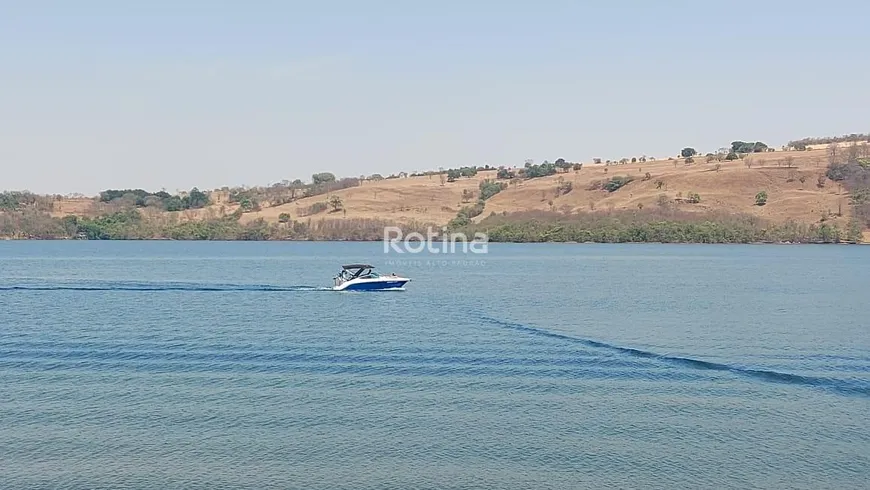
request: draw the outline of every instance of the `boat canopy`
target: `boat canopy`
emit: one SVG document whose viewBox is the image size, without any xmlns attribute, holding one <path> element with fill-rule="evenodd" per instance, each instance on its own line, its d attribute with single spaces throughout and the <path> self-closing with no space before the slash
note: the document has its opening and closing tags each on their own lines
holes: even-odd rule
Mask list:
<svg viewBox="0 0 870 490">
<path fill-rule="evenodd" d="M 373 269 L 374 267 L 375 266 L 364 264 L 350 264 L 348 265 L 344 265 L 341 267 L 345 270 L 354 269 Z"/>
</svg>

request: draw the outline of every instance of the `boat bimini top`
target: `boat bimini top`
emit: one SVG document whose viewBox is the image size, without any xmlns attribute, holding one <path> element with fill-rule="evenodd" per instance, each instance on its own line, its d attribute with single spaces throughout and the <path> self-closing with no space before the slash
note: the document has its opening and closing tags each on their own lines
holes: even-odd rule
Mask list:
<svg viewBox="0 0 870 490">
<path fill-rule="evenodd" d="M 377 277 L 380 275 L 374 272 L 373 273 L 374 266 L 366 264 L 349 264 L 347 265 L 343 265 L 341 274 L 345 280 L 349 280 L 361 277 Z"/>
</svg>

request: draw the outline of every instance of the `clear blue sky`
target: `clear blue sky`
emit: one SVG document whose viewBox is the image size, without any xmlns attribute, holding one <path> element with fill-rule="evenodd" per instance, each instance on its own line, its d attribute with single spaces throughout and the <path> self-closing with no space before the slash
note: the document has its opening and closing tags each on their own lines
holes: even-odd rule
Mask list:
<svg viewBox="0 0 870 490">
<path fill-rule="evenodd" d="M 343 176 L 479 164 L 521 164 L 526 158 L 579 160 L 674 154 L 687 145 L 706 152 L 742 138 L 779 145 L 798 137 L 870 131 L 869 2 L 743 1 L 584 2 L 580 1 L 505 2 L 325 1 L 26 1 L 0 0 L 0 189 L 91 194 L 105 188 L 183 189 L 266 184 L 328 170 Z"/>
</svg>

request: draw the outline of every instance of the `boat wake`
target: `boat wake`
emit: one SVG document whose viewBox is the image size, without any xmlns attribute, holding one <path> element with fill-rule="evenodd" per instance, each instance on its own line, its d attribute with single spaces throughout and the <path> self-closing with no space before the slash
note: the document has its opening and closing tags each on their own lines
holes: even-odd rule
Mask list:
<svg viewBox="0 0 870 490">
<path fill-rule="evenodd" d="M 275 285 L 247 284 L 158 282 L 141 282 L 108 281 L 104 282 L 72 283 L 37 283 L 0 285 L 0 291 L 134 291 L 145 292 L 176 291 L 199 292 L 229 292 L 233 291 L 266 292 L 294 292 L 317 291 L 328 291 L 332 288 L 300 285 L 282 286 Z"/>
<path fill-rule="evenodd" d="M 870 397 L 870 383 L 864 382 L 793 374 L 771 370 L 746 368 L 732 365 L 678 356 L 665 355 L 652 352 L 554 332 L 539 328 L 517 323 L 509 322 L 482 315 L 481 319 L 491 324 L 520 331 L 531 334 L 575 342 L 597 349 L 604 349 L 635 357 L 648 359 L 698 369 L 729 372 L 733 374 L 768 382 L 806 386 L 828 390 L 846 395 L 853 395 Z"/>
</svg>

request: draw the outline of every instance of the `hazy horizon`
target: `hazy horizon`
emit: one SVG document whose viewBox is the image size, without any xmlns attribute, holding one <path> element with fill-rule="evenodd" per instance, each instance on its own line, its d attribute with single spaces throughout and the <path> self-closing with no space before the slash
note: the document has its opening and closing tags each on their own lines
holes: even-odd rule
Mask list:
<svg viewBox="0 0 870 490">
<path fill-rule="evenodd" d="M 861 60 L 870 37 L 863 24 L 870 15 L 870 4 L 843 1 L 836 11 L 821 11 L 811 2 L 611 3 L 602 6 L 557 0 L 533 5 L 445 2 L 430 5 L 393 2 L 250 3 L 212 2 L 207 6 L 161 0 L 142 5 L 118 5 L 105 1 L 2 3 L 0 13 L 0 190 L 92 195 L 106 188 L 182 189 L 267 184 L 329 171 L 341 177 L 475 165 L 521 165 L 525 159 L 577 161 L 675 155 L 686 145 L 707 152 L 737 140 L 760 140 L 777 148 L 791 139 L 866 131 L 870 100 L 863 96 L 870 71 Z"/>
</svg>

